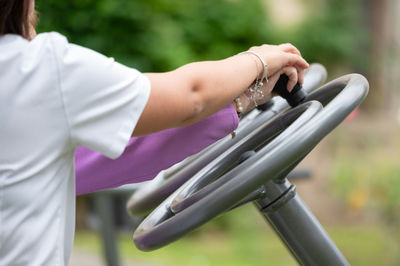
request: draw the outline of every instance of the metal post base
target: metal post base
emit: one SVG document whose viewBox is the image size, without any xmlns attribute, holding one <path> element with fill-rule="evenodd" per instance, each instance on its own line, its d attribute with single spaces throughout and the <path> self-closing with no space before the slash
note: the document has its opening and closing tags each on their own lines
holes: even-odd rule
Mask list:
<svg viewBox="0 0 400 266">
<path fill-rule="evenodd" d="M 322 226 L 296 193 L 295 186 L 290 184 L 286 179 L 283 183 L 278 183 L 271 181 L 264 185 L 266 197 L 254 203 L 260 212 L 272 227 L 298 262 L 302 265 L 321 265 L 325 266 L 332 265 L 350 265 L 338 248 L 336 246 Z"/>
</svg>

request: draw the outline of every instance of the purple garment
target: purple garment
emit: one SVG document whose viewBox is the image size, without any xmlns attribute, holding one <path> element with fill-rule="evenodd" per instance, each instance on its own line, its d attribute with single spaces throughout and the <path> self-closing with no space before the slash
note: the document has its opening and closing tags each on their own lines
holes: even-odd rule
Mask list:
<svg viewBox="0 0 400 266">
<path fill-rule="evenodd" d="M 75 154 L 76 176 L 76 193 L 79 195 L 116 187 L 130 183 L 136 183 L 152 179 L 161 171 L 171 166 L 196 153 L 235 130 L 238 124 L 238 118 L 235 109 L 231 104 L 220 110 L 220 111 L 201 121 L 190 126 L 165 130 L 155 133 L 143 136 L 131 138 L 123 154 L 115 160 L 110 159 L 97 152 L 95 152 L 83 147 L 78 147 Z"/>
</svg>

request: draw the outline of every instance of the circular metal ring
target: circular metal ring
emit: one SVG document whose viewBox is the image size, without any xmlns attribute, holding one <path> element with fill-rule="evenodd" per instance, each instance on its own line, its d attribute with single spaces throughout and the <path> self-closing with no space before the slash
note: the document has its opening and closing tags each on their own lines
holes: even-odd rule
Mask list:
<svg viewBox="0 0 400 266">
<path fill-rule="evenodd" d="M 210 191 L 175 214 L 170 209 L 170 205 L 181 192 L 188 189 L 186 184 L 169 197 L 146 218 L 139 226 L 135 232 L 133 238 L 137 247 L 142 250 L 151 250 L 165 245 L 171 242 L 230 208 L 264 183 L 278 175 L 289 165 L 291 165 L 311 151 L 319 142 L 325 136 L 331 131 L 355 108 L 360 104 L 367 94 L 368 90 L 368 82 L 363 76 L 356 74 L 344 76 L 325 85 L 317 93 L 310 95 L 309 99 L 317 99 L 327 103 L 324 109 L 320 111 L 293 134 L 272 146 L 267 145 L 251 157 L 213 183 L 220 183 L 214 190 Z M 190 180 L 187 184 L 195 182 Z"/>
</svg>

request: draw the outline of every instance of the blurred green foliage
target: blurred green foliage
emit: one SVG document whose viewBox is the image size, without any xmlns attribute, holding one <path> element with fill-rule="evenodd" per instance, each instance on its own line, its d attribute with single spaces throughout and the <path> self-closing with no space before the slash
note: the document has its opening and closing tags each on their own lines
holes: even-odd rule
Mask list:
<svg viewBox="0 0 400 266">
<path fill-rule="evenodd" d="M 384 156 L 373 160 L 368 160 L 368 164 L 362 159 L 347 158 L 347 160 L 341 160 L 337 162 L 333 173 L 336 187 L 347 203 L 351 210 L 358 212 L 372 212 L 378 214 L 382 222 L 384 230 L 386 234 L 386 244 L 387 256 L 391 265 L 400 265 L 400 256 L 399 252 L 400 248 L 400 167 L 396 161 L 391 157 Z"/>
<path fill-rule="evenodd" d="M 361 127 L 351 134 L 348 134 L 350 128 L 347 128 L 335 135 L 336 139 L 332 148 L 335 158 L 331 175 L 333 184 L 340 197 L 352 212 L 377 215 L 382 223 L 382 227 L 386 233 L 386 248 L 389 254 L 389 258 L 393 265 L 400 265 L 400 166 L 398 162 L 400 157 L 400 132 L 397 127 L 381 124 L 377 124 L 375 129 L 365 130 L 365 126 Z"/>
<path fill-rule="evenodd" d="M 365 11 L 363 1 L 359 0 L 350 1 L 348 0 L 329 0 L 319 9 L 311 8 L 308 17 L 302 24 L 298 26 L 295 32 L 293 33 L 294 37 L 293 41 L 306 56 L 309 61 L 322 63 L 327 66 L 332 66 L 339 67 L 350 68 L 359 72 L 364 72 L 367 70 L 366 66 L 369 59 L 369 55 L 368 51 L 369 47 L 368 31 L 364 17 Z"/>
<path fill-rule="evenodd" d="M 342 64 L 348 66 L 362 66 L 366 59 L 360 46 L 366 36 L 360 25 L 360 0 L 353 1 L 339 0 L 326 0 L 323 10 L 311 10 L 309 16 L 299 25 L 289 30 L 281 30 L 269 20 L 267 5 L 261 0 L 148 0 L 73 0 L 69 1 L 39 0 L 35 2 L 41 15 L 38 32 L 57 31 L 67 36 L 70 41 L 93 49 L 115 58 L 119 61 L 142 71 L 167 71 L 191 61 L 220 59 L 247 49 L 251 46 L 266 43 L 292 42 L 301 49 L 305 58 L 312 62 L 317 61 L 327 65 L 334 64 Z"/>
<path fill-rule="evenodd" d="M 249 44 L 268 42 L 272 41 L 268 37 L 269 28 L 263 26 L 265 17 L 262 11 L 261 2 L 257 0 L 235 1 L 222 1 L 204 0 L 200 1 L 162 0 L 133 0 L 129 1 L 113 0 L 83 0 L 69 1 L 43 0 L 37 3 L 41 16 L 40 20 L 39 31 L 58 31 L 66 35 L 70 41 L 94 49 L 144 71 L 167 71 L 194 60 L 217 59 L 226 57 L 248 48 Z"/>
</svg>

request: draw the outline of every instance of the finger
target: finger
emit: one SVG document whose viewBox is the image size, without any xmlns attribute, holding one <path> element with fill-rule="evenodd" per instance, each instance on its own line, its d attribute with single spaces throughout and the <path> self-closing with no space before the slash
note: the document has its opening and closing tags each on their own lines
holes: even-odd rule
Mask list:
<svg viewBox="0 0 400 266">
<path fill-rule="evenodd" d="M 268 65 L 267 63 L 267 67 L 268 77 L 272 76 L 277 73 L 283 68 L 289 66 L 295 67 L 298 71 L 299 72 L 309 67 L 308 63 L 301 57 L 301 56 L 285 52 L 281 52 L 276 54 L 270 59 Z"/>
<path fill-rule="evenodd" d="M 296 68 L 303 69 L 305 69 L 309 67 L 309 65 L 305 59 L 300 56 L 296 54 L 286 53 L 284 53 L 284 56 L 286 61 L 286 65 L 289 66 L 296 66 Z"/>
<path fill-rule="evenodd" d="M 299 55 L 301 56 L 301 54 L 299 50 L 293 45 L 289 43 L 283 43 L 285 44 L 280 44 L 279 46 L 282 50 L 283 51 Z"/>
<path fill-rule="evenodd" d="M 287 85 L 287 90 L 290 92 L 296 84 L 298 81 L 298 73 L 296 68 L 294 67 L 285 67 L 280 71 L 281 73 L 279 74 L 285 74 L 287 75 L 289 79 Z"/>
<path fill-rule="evenodd" d="M 304 82 L 304 70 L 308 68 L 309 64 L 301 57 L 300 56 L 284 52 L 283 52 L 278 56 L 274 58 L 276 58 L 275 60 L 271 60 L 271 65 L 269 65 L 268 72 L 268 76 L 270 77 L 279 72 L 282 68 L 290 66 L 296 68 L 299 74 L 300 82 Z"/>
<path fill-rule="evenodd" d="M 298 81 L 301 85 L 302 84 L 304 83 L 304 71 L 305 73 L 304 69 L 298 70 L 297 68 L 298 74 Z"/>
</svg>

